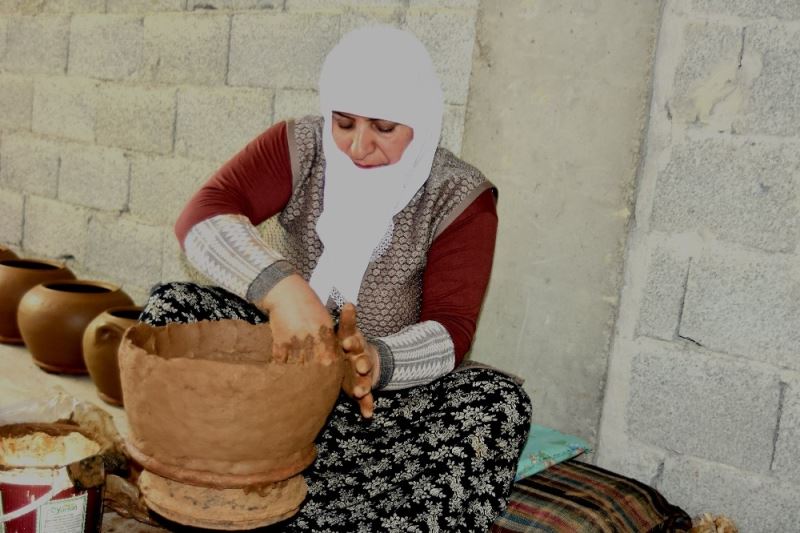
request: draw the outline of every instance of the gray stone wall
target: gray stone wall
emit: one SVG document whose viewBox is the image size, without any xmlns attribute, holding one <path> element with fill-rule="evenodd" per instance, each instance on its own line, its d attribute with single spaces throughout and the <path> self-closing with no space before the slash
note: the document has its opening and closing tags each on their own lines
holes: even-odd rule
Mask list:
<svg viewBox="0 0 800 533">
<path fill-rule="evenodd" d="M 274 121 L 317 112 L 316 78 L 327 51 L 349 30 L 374 21 L 412 29 L 430 49 L 442 80 L 447 101 L 443 144 L 460 153 L 478 4 L 476 0 L 367 0 L 0 0 L 0 241 L 27 257 L 63 258 L 80 276 L 120 283 L 139 303 L 144 301 L 149 287 L 158 281 L 188 278 L 171 227 L 185 201 L 216 168 Z"/>
<path fill-rule="evenodd" d="M 800 2 L 764 2 L 752 0 L 666 0 L 661 21 L 646 153 L 637 191 L 635 218 L 628 240 L 623 291 L 610 362 L 597 462 L 650 483 L 692 514 L 704 512 L 724 513 L 734 518 L 743 532 L 797 531 L 800 520 L 800 350 L 800 202 Z"/>
</svg>

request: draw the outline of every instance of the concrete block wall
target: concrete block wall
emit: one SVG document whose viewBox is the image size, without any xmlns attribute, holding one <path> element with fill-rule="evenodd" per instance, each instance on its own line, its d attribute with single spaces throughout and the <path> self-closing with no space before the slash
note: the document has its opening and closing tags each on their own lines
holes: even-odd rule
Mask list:
<svg viewBox="0 0 800 533">
<path fill-rule="evenodd" d="M 221 164 L 274 121 L 318 112 L 317 77 L 326 52 L 350 29 L 378 21 L 413 30 L 430 49 L 447 95 L 443 143 L 458 154 L 462 141 L 478 6 L 477 1 L 338 0 L 334 1 L 290 0 L 14 0 L 0 3 L 0 241 L 26 257 L 61 258 L 82 277 L 117 282 L 141 304 L 154 282 L 191 278 L 181 259 L 171 228 L 185 201 Z"/>
<path fill-rule="evenodd" d="M 728 514 L 744 532 L 797 531 L 800 520 L 800 352 L 800 202 L 800 3 L 745 0 L 665 0 L 661 22 L 646 148 L 639 178 L 634 221 L 629 234 L 620 309 L 611 352 L 597 459 L 598 463 L 650 483 L 692 514 L 707 512 Z"/>
</svg>

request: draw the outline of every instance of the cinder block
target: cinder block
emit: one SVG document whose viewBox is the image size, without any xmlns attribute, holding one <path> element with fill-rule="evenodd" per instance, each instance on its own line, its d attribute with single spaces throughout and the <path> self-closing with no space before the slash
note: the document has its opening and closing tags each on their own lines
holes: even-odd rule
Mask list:
<svg viewBox="0 0 800 533">
<path fill-rule="evenodd" d="M 185 0 L 107 0 L 107 9 L 109 13 L 146 13 L 168 11 L 182 11 L 184 6 Z"/>
<path fill-rule="evenodd" d="M 59 179 L 58 198 L 66 202 L 98 209 L 118 211 L 126 208 L 128 197 L 129 162 L 123 152 L 118 149 L 83 146 L 74 146 L 63 151 Z"/>
<path fill-rule="evenodd" d="M 87 14 L 73 16 L 71 28 L 71 41 L 68 70 L 70 75 L 83 75 L 103 79 L 125 79 L 137 74 L 141 68 L 143 57 L 143 23 L 140 17 L 132 15 Z"/>
<path fill-rule="evenodd" d="M 59 161 L 61 145 L 28 135 L 22 134 L 3 135 L 2 144 L 0 148 L 0 184 L 5 188 L 51 198 L 55 198 L 57 194 Z"/>
<path fill-rule="evenodd" d="M 757 18 L 774 17 L 785 19 L 800 19 L 800 2 L 794 1 L 784 1 L 766 2 L 762 0 L 692 0 L 692 8 L 697 12 Z"/>
<path fill-rule="evenodd" d="M 27 199 L 25 206 L 25 222 L 23 238 L 23 247 L 34 254 L 49 257 L 73 257 L 79 263 L 83 263 L 86 256 L 87 232 L 90 210 L 62 202 L 31 195 Z"/>
<path fill-rule="evenodd" d="M 31 16 L 7 17 L 7 37 L 4 67 L 10 71 L 29 73 L 54 74 L 60 74 L 64 72 L 67 62 L 70 27 L 70 20 L 68 16 L 56 15 L 39 15 Z"/>
<path fill-rule="evenodd" d="M 32 105 L 33 97 L 33 83 L 30 78 L 10 75 L 0 75 L 0 110 L 0 129 L 22 129 L 29 130 L 31 126 Z M 0 51 L 0 59 L 2 56 L 2 51 Z"/>
<path fill-rule="evenodd" d="M 800 377 L 785 385 L 783 406 L 779 423 L 778 438 L 776 442 L 773 470 L 779 477 L 800 487 L 800 464 L 797 460 L 798 446 L 800 439 Z"/>
<path fill-rule="evenodd" d="M 607 442 L 600 446 L 600 456 L 596 464 L 620 474 L 633 478 L 652 486 L 657 480 L 661 466 L 667 454 L 665 450 L 643 444 L 628 436 L 619 445 L 607 446 Z"/>
<path fill-rule="evenodd" d="M 693 261 L 690 268 L 679 334 L 715 351 L 744 355 L 756 360 L 800 370 L 800 360 L 797 356 L 800 351 L 800 308 L 797 304 L 797 295 L 800 290 L 800 278 L 792 260 L 781 256 L 769 257 L 753 254 L 753 257 L 709 256 Z"/>
<path fill-rule="evenodd" d="M 795 249 L 800 229 L 796 199 L 797 193 L 797 174 L 800 167 L 800 155 L 793 147 L 764 145 L 757 142 L 731 141 L 708 139 L 673 147 L 671 159 L 657 180 L 652 217 L 653 228 L 667 232 L 710 231 L 721 239 L 770 251 L 786 252 Z"/>
<path fill-rule="evenodd" d="M 327 53 L 338 40 L 339 18 L 317 14 L 273 14 L 233 14 L 228 84 L 277 88 L 316 89 L 322 63 Z"/>
<path fill-rule="evenodd" d="M 177 155 L 220 162 L 231 157 L 271 124 L 273 91 L 258 89 L 208 89 L 186 88 L 178 91 L 178 110 L 175 151 Z"/>
<path fill-rule="evenodd" d="M 98 144 L 115 146 L 132 150 L 165 154 L 172 151 L 175 114 L 175 89 L 160 89 L 126 86 L 109 85 L 100 88 L 97 112 L 96 138 Z"/>
<path fill-rule="evenodd" d="M 144 19 L 145 61 L 155 81 L 169 83 L 224 84 L 227 68 L 229 15 L 199 14 L 164 14 L 149 16 Z"/>
<path fill-rule="evenodd" d="M 347 8 L 360 10 L 374 8 L 387 8 L 405 7 L 405 0 L 306 0 L 286 0 L 286 11 L 298 10 L 315 11 L 321 12 Z"/>
<path fill-rule="evenodd" d="M 278 11 L 282 9 L 283 0 L 188 0 L 187 10 L 234 10 L 257 9 L 274 10 Z"/>
<path fill-rule="evenodd" d="M 406 10 L 402 7 L 392 5 L 391 8 L 364 10 L 360 10 L 348 9 L 344 10 L 340 16 L 339 38 L 352 31 L 361 27 L 382 24 L 397 27 L 401 27 L 405 16 Z"/>
<path fill-rule="evenodd" d="M 451 151 L 456 155 L 460 155 L 463 140 L 466 106 L 460 105 L 449 105 L 445 105 L 440 144 Z"/>
<path fill-rule="evenodd" d="M 0 190 L 0 243 L 20 244 L 22 240 L 24 198 L 22 194 L 8 191 Z"/>
<path fill-rule="evenodd" d="M 673 349 L 660 351 L 643 351 L 634 356 L 631 367 L 630 395 L 627 407 L 628 433 L 643 441 L 669 450 L 731 465 L 749 471 L 767 473 L 770 467 L 773 437 L 776 428 L 779 397 L 779 377 L 757 366 L 733 361 L 729 358 Z"/>
<path fill-rule="evenodd" d="M 650 258 L 648 274 L 642 298 L 637 329 L 637 334 L 667 340 L 672 340 L 676 337 L 685 287 L 689 259 L 677 257 L 667 249 L 663 247 L 657 247 L 653 252 Z"/>
<path fill-rule="evenodd" d="M 86 264 L 88 268 L 104 275 L 111 281 L 124 287 L 149 287 L 160 281 L 163 227 L 145 225 L 129 220 L 124 217 L 107 214 L 96 214 L 89 223 L 88 236 L 88 250 Z"/>
<path fill-rule="evenodd" d="M 217 168 L 216 164 L 207 161 L 183 159 L 138 157 L 132 160 L 130 195 L 130 214 L 144 222 L 172 227 L 187 201 Z"/>
<path fill-rule="evenodd" d="M 446 102 L 454 104 L 466 104 L 469 87 L 469 80 L 471 72 L 473 46 L 475 39 L 476 12 L 467 11 L 413 10 L 406 17 L 406 28 L 415 34 L 426 47 L 431 56 L 440 78 Z"/>
<path fill-rule="evenodd" d="M 97 95 L 99 83 L 92 80 L 70 77 L 37 78 L 34 88 L 32 128 L 34 132 L 76 140 L 90 143 L 95 141 L 95 130 Z"/>
<path fill-rule="evenodd" d="M 100 13 L 105 12 L 105 0 L 45 0 L 41 8 L 43 13 Z"/>
<path fill-rule="evenodd" d="M 8 18 L 0 14 L 0 65 L 3 65 L 7 46 L 7 34 Z M 0 13 L 2 13 L 1 8 L 0 6 Z"/>
<path fill-rule="evenodd" d="M 278 90 L 275 94 L 275 121 L 293 119 L 299 118 L 308 115 L 320 115 L 318 92 L 314 90 Z"/>
<path fill-rule="evenodd" d="M 168 228 L 164 230 L 163 243 L 161 281 L 165 282 L 180 281 L 191 281 L 191 276 L 182 250 L 172 228 Z"/>
<path fill-rule="evenodd" d="M 746 114 L 741 125 L 737 125 L 737 130 L 746 133 L 757 133 L 781 136 L 800 136 L 800 93 L 797 80 L 800 79 L 800 29 L 783 24 L 767 22 L 747 26 L 745 31 L 747 52 L 757 58 L 761 68 L 752 86 Z M 789 7 L 790 2 L 766 2 L 774 7 L 780 5 Z M 800 2 L 792 2 L 795 12 L 800 12 Z"/>
<path fill-rule="evenodd" d="M 758 533 L 795 531 L 800 523 L 800 486 L 781 482 L 764 476 L 753 475 L 739 469 L 686 457 L 673 457 L 666 461 L 662 481 L 658 488 L 669 501 L 681 507 L 691 516 L 698 516 L 708 512 L 729 517 L 734 521 L 739 531 Z M 734 438 L 733 433 L 740 434 L 748 428 L 731 428 L 727 438 Z"/>
<path fill-rule="evenodd" d="M 409 0 L 409 8 L 436 8 L 440 9 L 444 8 L 467 9 L 477 10 L 479 4 L 479 0 Z"/>
<path fill-rule="evenodd" d="M 685 28 L 683 53 L 676 71 L 673 88 L 673 96 L 669 102 L 672 120 L 684 123 L 707 122 L 716 105 L 727 98 L 733 90 L 733 84 L 737 77 L 742 46 L 742 30 L 728 25 L 705 23 L 691 23 Z"/>
</svg>

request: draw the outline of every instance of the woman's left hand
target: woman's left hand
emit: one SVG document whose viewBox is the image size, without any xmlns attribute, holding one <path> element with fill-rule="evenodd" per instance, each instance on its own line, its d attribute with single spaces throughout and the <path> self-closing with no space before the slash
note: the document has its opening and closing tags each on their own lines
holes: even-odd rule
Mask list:
<svg viewBox="0 0 800 533">
<path fill-rule="evenodd" d="M 374 400 L 371 392 L 374 386 L 378 383 L 380 375 L 379 355 L 376 347 L 368 342 L 356 325 L 356 307 L 348 302 L 342 309 L 339 320 L 338 337 L 345 355 L 346 366 L 343 387 L 344 392 L 358 402 L 362 416 L 366 418 L 371 418 L 374 411 Z"/>
</svg>

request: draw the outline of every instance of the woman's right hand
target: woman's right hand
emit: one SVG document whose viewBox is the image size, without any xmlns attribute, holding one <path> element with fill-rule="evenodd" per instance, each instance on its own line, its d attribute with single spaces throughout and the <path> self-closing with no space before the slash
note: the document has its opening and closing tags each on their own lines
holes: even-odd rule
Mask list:
<svg viewBox="0 0 800 533">
<path fill-rule="evenodd" d="M 324 307 L 316 294 L 302 277 L 297 274 L 292 274 L 279 282 L 260 300 L 254 303 L 269 316 L 273 338 L 273 356 L 281 362 L 300 357 L 312 349 L 317 360 L 326 367 L 334 362 L 337 350 L 337 340 L 333 330 L 333 324 L 328 310 Z"/>
</svg>

